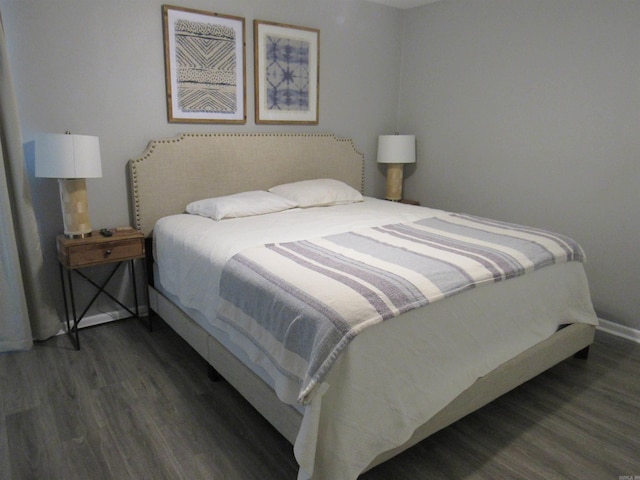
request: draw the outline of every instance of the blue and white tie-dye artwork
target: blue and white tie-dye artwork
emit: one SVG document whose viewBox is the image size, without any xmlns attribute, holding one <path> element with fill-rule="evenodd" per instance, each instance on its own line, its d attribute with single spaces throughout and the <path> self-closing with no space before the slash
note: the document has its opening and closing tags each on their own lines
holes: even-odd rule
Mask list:
<svg viewBox="0 0 640 480">
<path fill-rule="evenodd" d="M 272 110 L 297 111 L 309 111 L 309 58 L 310 42 L 271 35 L 266 35 L 266 79 L 267 109 Z"/>
</svg>

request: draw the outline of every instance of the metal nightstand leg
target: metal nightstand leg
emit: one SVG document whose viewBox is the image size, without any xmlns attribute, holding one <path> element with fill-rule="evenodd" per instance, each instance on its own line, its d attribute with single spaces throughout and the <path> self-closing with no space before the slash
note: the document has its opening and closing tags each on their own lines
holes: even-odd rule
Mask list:
<svg viewBox="0 0 640 480">
<path fill-rule="evenodd" d="M 137 298 L 138 298 L 136 277 L 135 268 L 135 260 L 130 260 L 131 277 L 133 280 L 133 286 L 135 302 L 135 316 L 139 319 L 141 318 L 139 314 L 139 308 Z M 146 294 L 146 304 L 149 306 L 149 300 L 147 284 L 147 276 L 146 263 L 143 259 L 143 273 L 144 283 Z M 149 307 L 149 312 L 147 316 L 148 324 L 148 328 L 149 332 L 152 332 L 152 321 L 151 312 Z"/>
<path fill-rule="evenodd" d="M 140 317 L 135 273 L 134 260 L 128 260 L 130 267 L 130 272 L 133 283 L 135 312 L 125 305 L 118 299 L 105 290 L 106 286 L 124 262 L 118 262 L 105 280 L 101 285 L 97 283 L 79 270 L 75 269 L 76 274 L 95 287 L 97 291 L 79 316 L 77 316 L 75 302 L 72 275 L 72 269 L 67 269 L 67 280 L 65 283 L 62 264 L 59 266 L 60 270 L 65 312 L 65 316 L 67 325 L 67 332 L 76 350 L 80 349 L 78 326 L 80 322 L 97 299 L 101 293 L 106 295 L 115 302 L 132 316 L 139 319 Z M 71 305 L 72 317 L 70 320 L 68 307 L 67 294 Z M 69 286 L 69 295 L 66 291 L 66 282 Z"/>
<path fill-rule="evenodd" d="M 63 295 L 64 308 L 65 312 L 65 319 L 67 328 L 67 332 L 76 350 L 79 350 L 79 339 L 77 335 L 77 329 L 76 332 L 75 342 L 71 327 L 69 313 L 69 309 L 66 288 L 65 283 L 64 270 L 61 263 L 59 265 L 60 277 Z M 73 289 L 71 283 L 71 279 L 70 272 L 71 271 L 67 270 L 67 281 L 69 282 L 71 299 L 70 300 L 73 310 L 73 315 L 74 323 L 76 317 L 75 306 L 75 302 L 73 296 Z"/>
</svg>

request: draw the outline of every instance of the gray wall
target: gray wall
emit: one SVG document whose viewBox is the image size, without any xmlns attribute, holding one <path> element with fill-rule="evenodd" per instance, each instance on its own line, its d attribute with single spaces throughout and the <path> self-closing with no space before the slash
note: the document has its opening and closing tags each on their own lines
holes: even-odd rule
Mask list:
<svg viewBox="0 0 640 480">
<path fill-rule="evenodd" d="M 150 138 L 171 136 L 184 131 L 283 131 L 332 132 L 351 138 L 366 157 L 366 194 L 383 195 L 384 173 L 375 163 L 377 134 L 399 131 L 418 135 L 418 163 L 406 169 L 405 196 L 419 199 L 423 204 L 549 228 L 569 234 L 582 243 L 589 257 L 587 269 L 595 306 L 602 317 L 640 330 L 639 277 L 640 185 L 640 2 L 635 0 L 447 0 L 403 12 L 361 0 L 194 0 L 169 2 L 175 5 L 246 17 L 248 123 L 244 126 L 168 124 L 166 117 L 161 12 L 162 0 L 0 0 L 27 154 L 27 167 L 33 170 L 31 141 L 36 133 L 70 131 L 100 136 L 104 178 L 87 181 L 94 227 L 129 224 L 125 163 L 142 152 Z M 253 114 L 252 20 L 257 19 L 321 28 L 320 123 L 317 127 L 255 126 Z M 62 228 L 56 181 L 31 178 L 51 288 L 59 289 L 53 239 Z"/>
<path fill-rule="evenodd" d="M 603 318 L 640 330 L 640 37 L 640 1 L 625 0 L 446 0 L 406 12 L 404 27 L 402 74 L 399 114 L 401 132 L 417 134 L 418 160 L 405 182 L 405 196 L 419 199 L 423 204 L 538 226 L 566 233 L 582 243 L 588 256 L 587 272 L 596 309 Z"/>
<path fill-rule="evenodd" d="M 168 3 L 202 10 L 245 17 L 247 51 L 247 125 L 241 126 L 171 124 L 167 122 L 161 6 L 164 0 L 0 0 L 27 154 L 27 166 L 33 173 L 33 137 L 40 132 L 91 134 L 100 136 L 103 178 L 87 180 L 92 223 L 94 228 L 130 224 L 125 167 L 127 159 L 141 155 L 149 139 L 169 137 L 181 132 L 259 131 L 328 132 L 353 139 L 356 146 L 366 157 L 366 194 L 377 195 L 384 193 L 384 176 L 375 162 L 377 134 L 392 132 L 396 127 L 402 29 L 402 11 L 359 0 L 217 0 L 176 0 Z M 253 112 L 253 19 L 272 21 L 320 29 L 320 122 L 318 126 L 256 126 Z M 56 181 L 31 177 L 51 289 L 59 290 L 54 238 L 63 229 Z M 108 304 L 99 307 L 107 312 Z"/>
</svg>

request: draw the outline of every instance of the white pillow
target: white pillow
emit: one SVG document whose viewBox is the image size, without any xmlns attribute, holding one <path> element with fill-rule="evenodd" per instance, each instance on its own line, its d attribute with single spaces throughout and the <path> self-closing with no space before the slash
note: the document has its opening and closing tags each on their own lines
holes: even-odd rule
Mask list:
<svg viewBox="0 0 640 480">
<path fill-rule="evenodd" d="M 294 202 L 300 207 L 324 206 L 344 204 L 364 201 L 361 193 L 350 186 L 340 181 L 332 179 L 317 179 L 284 184 L 270 188 L 269 192 L 279 195 Z"/>
<path fill-rule="evenodd" d="M 187 205 L 186 209 L 187 213 L 198 215 L 211 218 L 217 221 L 226 218 L 243 217 L 277 212 L 296 207 L 296 203 L 282 197 L 266 191 L 250 191 L 230 195 L 205 199 L 193 202 Z"/>
</svg>

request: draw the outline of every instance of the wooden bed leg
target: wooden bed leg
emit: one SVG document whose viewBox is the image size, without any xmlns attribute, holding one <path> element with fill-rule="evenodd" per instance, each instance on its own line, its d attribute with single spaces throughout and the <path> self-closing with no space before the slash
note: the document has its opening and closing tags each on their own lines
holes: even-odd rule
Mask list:
<svg viewBox="0 0 640 480">
<path fill-rule="evenodd" d="M 209 364 L 207 366 L 207 375 L 210 381 L 215 382 L 221 381 L 223 378 L 217 371 L 214 367 Z"/>
<path fill-rule="evenodd" d="M 578 359 L 582 359 L 584 360 L 588 359 L 589 353 L 589 346 L 586 347 L 579 351 L 574 354 L 574 358 Z"/>
</svg>

